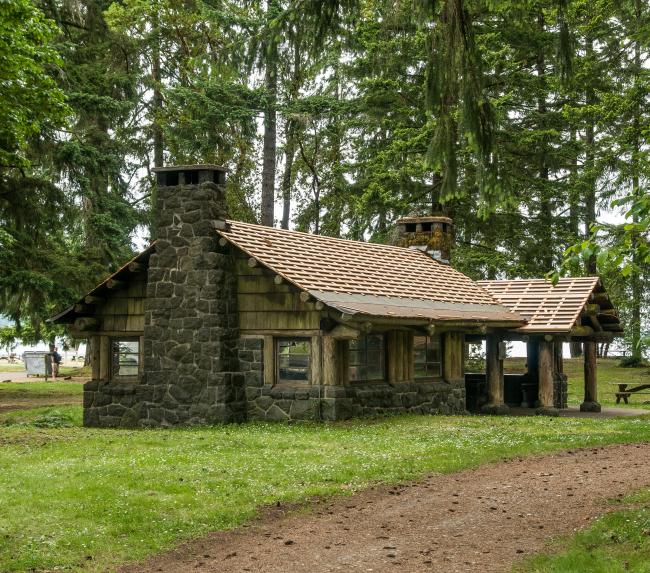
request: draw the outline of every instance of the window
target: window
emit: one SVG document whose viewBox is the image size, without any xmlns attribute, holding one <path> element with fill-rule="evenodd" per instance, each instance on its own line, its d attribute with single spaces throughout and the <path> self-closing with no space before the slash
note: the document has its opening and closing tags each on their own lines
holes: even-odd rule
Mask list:
<svg viewBox="0 0 650 573">
<path fill-rule="evenodd" d="M 440 343 L 440 336 L 431 337 L 421 336 L 414 336 L 414 372 L 415 378 L 437 378 L 441 376 Z"/>
<path fill-rule="evenodd" d="M 364 335 L 349 342 L 349 379 L 352 381 L 362 381 L 385 380 L 385 358 L 384 339 L 383 335 Z"/>
<path fill-rule="evenodd" d="M 111 341 L 111 373 L 113 377 L 129 377 L 138 376 L 140 362 L 139 339 L 121 339 Z"/>
<path fill-rule="evenodd" d="M 277 340 L 277 383 L 290 382 L 309 382 L 310 378 L 310 365 L 311 345 L 309 339 L 299 338 L 293 338 L 289 339 L 281 339 Z"/>
</svg>

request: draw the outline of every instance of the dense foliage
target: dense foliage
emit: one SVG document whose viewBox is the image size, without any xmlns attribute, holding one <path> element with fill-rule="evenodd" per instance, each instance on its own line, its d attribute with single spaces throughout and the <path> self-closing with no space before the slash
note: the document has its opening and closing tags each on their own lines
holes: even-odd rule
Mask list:
<svg viewBox="0 0 650 573">
<path fill-rule="evenodd" d="M 629 347 L 640 357 L 647 329 L 650 274 L 648 179 L 650 11 L 642 0 L 441 0 L 182 0 L 12 0 L 0 3 L 0 110 L 0 311 L 41 334 L 44 318 L 70 301 L 130 254 L 135 236 L 147 240 L 151 201 L 155 191 L 150 168 L 168 163 L 213 162 L 230 168 L 228 188 L 232 217 L 326 234 L 381 242 L 390 241 L 394 219 L 414 211 L 443 210 L 456 224 L 455 266 L 474 277 L 531 277 L 551 272 L 576 274 L 601 273 L 628 325 Z"/>
</svg>

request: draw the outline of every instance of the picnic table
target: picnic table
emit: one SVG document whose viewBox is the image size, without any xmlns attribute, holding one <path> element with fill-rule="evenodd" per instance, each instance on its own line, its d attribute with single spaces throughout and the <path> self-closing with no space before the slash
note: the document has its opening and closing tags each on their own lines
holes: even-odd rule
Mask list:
<svg viewBox="0 0 650 573">
<path fill-rule="evenodd" d="M 650 391 L 643 391 L 650 389 L 650 383 L 644 383 L 635 385 L 632 383 L 617 382 L 613 382 L 609 384 L 612 384 L 618 386 L 618 390 L 615 394 L 616 398 L 616 404 L 620 403 L 621 399 L 623 399 L 624 403 L 629 404 L 628 399 L 631 394 L 650 394 Z"/>
</svg>

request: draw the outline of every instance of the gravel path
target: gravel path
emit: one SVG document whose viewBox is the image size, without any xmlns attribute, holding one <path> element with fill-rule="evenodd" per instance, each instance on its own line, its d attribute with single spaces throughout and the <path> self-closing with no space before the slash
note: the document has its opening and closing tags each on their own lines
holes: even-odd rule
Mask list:
<svg viewBox="0 0 650 573">
<path fill-rule="evenodd" d="M 121 573 L 178 572 L 311 572 L 487 572 L 508 571 L 516 560 L 542 550 L 550 539 L 589 525 L 589 521 L 607 510 L 601 501 L 650 485 L 650 444 L 612 446 L 565 452 L 542 457 L 518 459 L 491 464 L 449 475 L 433 475 L 419 482 L 397 487 L 377 487 L 349 497 L 317 502 L 309 513 L 275 509 L 249 526 L 228 532 L 217 532 L 141 563 L 124 567 Z"/>
</svg>

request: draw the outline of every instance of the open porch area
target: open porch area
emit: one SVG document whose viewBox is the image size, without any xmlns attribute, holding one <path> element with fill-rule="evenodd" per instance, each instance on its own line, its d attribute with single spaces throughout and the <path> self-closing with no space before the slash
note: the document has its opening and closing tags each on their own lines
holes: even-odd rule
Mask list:
<svg viewBox="0 0 650 573">
<path fill-rule="evenodd" d="M 528 324 L 513 330 L 467 336 L 466 343 L 486 342 L 486 367 L 484 373 L 466 373 L 467 409 L 471 412 L 480 412 L 490 414 L 507 414 L 511 408 L 525 409 L 546 415 L 557 415 L 567 408 L 567 378 L 564 372 L 562 348 L 564 342 L 580 342 L 583 348 L 584 392 L 580 412 L 601 412 L 601 406 L 598 399 L 597 372 L 597 343 L 610 341 L 622 331 L 618 316 L 598 277 L 560 279 L 557 285 L 541 279 L 509 281 L 482 281 L 481 285 L 492 293 L 502 304 L 528 318 Z M 504 374 L 503 362 L 506 357 L 506 342 L 515 340 L 526 342 L 527 351 L 525 371 L 519 374 Z"/>
</svg>

